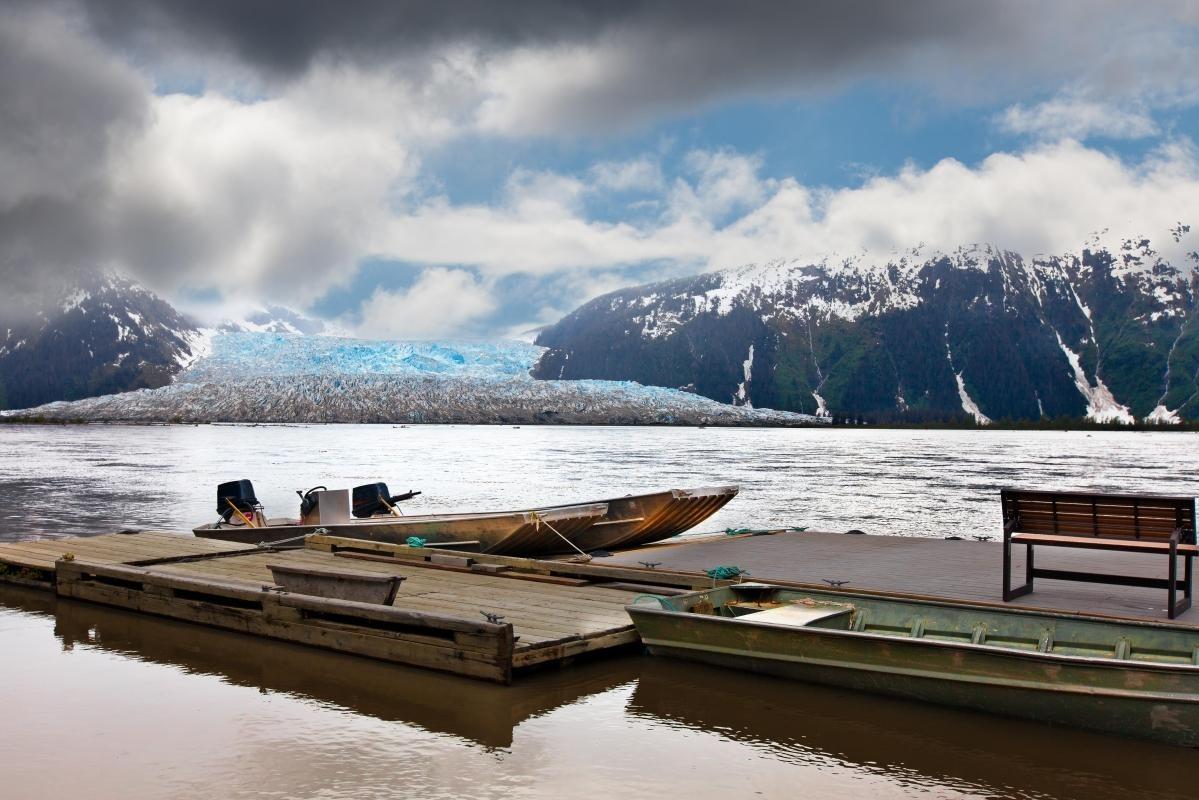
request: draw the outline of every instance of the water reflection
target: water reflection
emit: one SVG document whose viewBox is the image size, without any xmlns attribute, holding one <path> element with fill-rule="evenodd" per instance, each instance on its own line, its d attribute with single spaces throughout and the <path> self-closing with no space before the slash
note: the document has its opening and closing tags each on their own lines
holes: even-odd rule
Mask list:
<svg viewBox="0 0 1199 800">
<path fill-rule="evenodd" d="M 431 732 L 450 734 L 489 748 L 510 748 L 514 729 L 525 720 L 637 679 L 642 660 L 628 657 L 585 662 L 566 669 L 534 673 L 510 688 L 281 642 L 262 640 L 224 631 L 163 620 L 86 603 L 54 599 L 45 593 L 0 586 L 0 605 L 54 616 L 54 633 L 68 651 L 81 644 L 141 660 L 180 667 L 188 672 L 217 676 L 229 684 L 291 694 L 383 720 L 403 722 Z"/>
<path fill-rule="evenodd" d="M 0 632 L 7 646 L 0 667 L 18 665 L 0 684 L 5 730 L 0 749 L 15 796 L 56 796 L 86 789 L 96 796 L 159 797 L 319 796 L 341 798 L 378 796 L 467 797 L 555 796 L 688 797 L 794 796 L 799 787 L 814 797 L 1113 798 L 1192 798 L 1199 773 L 1194 751 L 909 703 L 649 657 L 596 660 L 528 677 L 507 688 L 66 601 L 35 591 L 1 587 Z M 61 758 L 75 766 L 60 773 L 53 766 Z M 43 647 L 42 630 L 55 646 Z"/>
<path fill-rule="evenodd" d="M 666 659 L 646 659 L 628 706 L 629 713 L 746 744 L 779 758 L 803 764 L 846 764 L 916 786 L 934 784 L 988 797 L 1117 798 L 1134 788 L 1136 798 L 1193 798 L 1199 770 L 1194 751 L 970 712 L 926 706 L 910 702 L 695 665 L 683 669 Z"/>
</svg>

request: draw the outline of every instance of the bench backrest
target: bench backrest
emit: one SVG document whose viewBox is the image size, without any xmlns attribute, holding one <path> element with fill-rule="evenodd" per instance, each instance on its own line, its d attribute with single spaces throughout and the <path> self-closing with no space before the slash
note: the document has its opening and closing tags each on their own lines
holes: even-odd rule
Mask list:
<svg viewBox="0 0 1199 800">
<path fill-rule="evenodd" d="M 1091 494 L 1004 489 L 1001 493 L 1004 524 L 1019 532 L 1070 536 L 1165 541 L 1177 528 L 1181 530 L 1180 543 L 1196 544 L 1196 510 L 1195 497 L 1116 494 Z"/>
</svg>

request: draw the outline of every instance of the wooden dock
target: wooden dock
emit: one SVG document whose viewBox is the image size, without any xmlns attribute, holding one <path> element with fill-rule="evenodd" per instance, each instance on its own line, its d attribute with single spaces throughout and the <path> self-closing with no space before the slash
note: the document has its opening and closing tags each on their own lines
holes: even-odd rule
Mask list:
<svg viewBox="0 0 1199 800">
<path fill-rule="evenodd" d="M 0 544 L 0 581 L 41 588 L 57 595 L 227 630 L 504 683 L 524 669 L 571 662 L 576 656 L 632 645 L 639 640 L 624 607 L 639 594 L 668 594 L 715 585 L 703 571 L 724 564 L 747 569 L 751 579 L 822 588 L 825 580 L 844 581 L 849 589 L 974 602 L 1000 601 L 1000 547 L 997 543 L 807 532 L 694 539 L 638 549 L 583 563 L 476 554 L 310 535 L 302 548 L 281 550 L 166 533 L 143 533 Z M 1036 591 L 1019 599 L 1022 607 L 1165 621 L 1165 593 L 1154 590 L 1039 580 Z M 271 565 L 360 576 L 403 576 L 392 605 L 370 604 L 280 590 L 270 569 Z M 1102 572 L 1120 558 L 1120 568 L 1141 564 L 1147 574 L 1160 572 L 1160 565 L 1140 556 L 1099 552 L 1046 553 L 1043 560 Z M 1199 627 L 1199 609 L 1193 609 L 1173 622 Z"/>
<path fill-rule="evenodd" d="M 133 534 L 0 546 L 0 580 L 55 590 L 58 595 L 160 616 L 504 683 L 511 682 L 514 671 L 568 661 L 583 654 L 635 644 L 638 638 L 624 607 L 639 593 L 672 590 L 668 584 L 632 585 L 626 580 L 635 570 L 540 562 L 317 537 L 305 549 L 275 550 L 162 534 Z M 401 575 L 404 579 L 392 605 L 376 605 L 282 591 L 274 584 L 270 565 L 369 575 Z M 690 587 L 695 578 L 674 576 L 675 585 Z M 665 582 L 671 575 L 651 576 Z"/>
</svg>

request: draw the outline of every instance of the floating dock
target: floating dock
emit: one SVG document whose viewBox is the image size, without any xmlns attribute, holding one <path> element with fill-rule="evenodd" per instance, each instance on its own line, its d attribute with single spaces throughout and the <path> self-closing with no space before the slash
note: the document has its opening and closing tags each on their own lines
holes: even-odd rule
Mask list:
<svg viewBox="0 0 1199 800">
<path fill-rule="evenodd" d="M 696 538 L 633 550 L 583 563 L 476 554 L 324 536 L 309 536 L 301 549 L 276 549 L 156 532 L 0 544 L 0 581 L 28 586 L 74 598 L 161 617 L 507 684 L 524 670 L 572 662 L 577 656 L 631 646 L 639 640 L 624 607 L 639 594 L 669 594 L 721 584 L 704 573 L 715 566 L 736 565 L 753 579 L 797 587 L 827 588 L 825 581 L 844 581 L 847 589 L 915 598 L 992 602 L 999 601 L 1001 552 L 999 543 L 807 532 Z M 1163 591 L 1041 580 L 1035 592 L 1008 606 L 1165 622 Z M 270 566 L 362 576 L 404 577 L 390 606 L 282 591 L 274 582 Z M 1160 563 L 1142 556 L 1096 552 L 1045 555 L 1096 571 L 1144 563 L 1145 573 L 1160 572 Z M 1199 627 L 1199 609 L 1192 609 L 1171 624 Z"/>
<path fill-rule="evenodd" d="M 639 593 L 679 590 L 706 585 L 693 576 L 652 575 L 647 585 L 629 581 L 643 575 L 643 570 L 477 555 L 327 537 L 311 537 L 304 549 L 279 550 L 156 533 L 140 533 L 0 545 L 0 580 L 53 590 L 56 595 L 189 622 L 504 683 L 523 669 L 566 662 L 584 654 L 636 644 L 638 637 L 624 607 Z M 379 605 L 283 591 L 273 583 L 271 566 L 347 575 L 403 576 L 392 605 Z"/>
</svg>

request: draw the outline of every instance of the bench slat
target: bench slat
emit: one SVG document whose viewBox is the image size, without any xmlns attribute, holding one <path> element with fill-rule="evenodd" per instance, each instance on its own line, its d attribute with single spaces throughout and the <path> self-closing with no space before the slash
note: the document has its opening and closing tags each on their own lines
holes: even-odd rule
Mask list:
<svg viewBox="0 0 1199 800">
<path fill-rule="evenodd" d="M 1027 542 L 1056 546 L 1136 552 L 1168 553 L 1170 548 L 1168 542 L 1130 540 L 1117 538 L 1058 536 L 1049 534 L 1027 533 L 1020 532 L 1012 534 L 1011 539 L 1012 543 Z M 1187 553 L 1199 553 L 1199 546 L 1187 544 L 1179 544 L 1177 550 L 1180 554 Z"/>
</svg>

